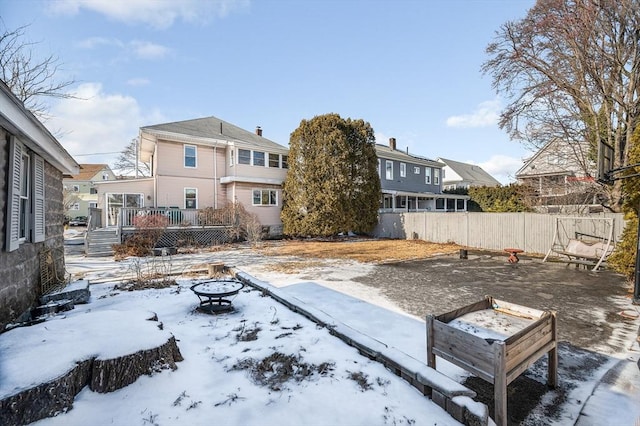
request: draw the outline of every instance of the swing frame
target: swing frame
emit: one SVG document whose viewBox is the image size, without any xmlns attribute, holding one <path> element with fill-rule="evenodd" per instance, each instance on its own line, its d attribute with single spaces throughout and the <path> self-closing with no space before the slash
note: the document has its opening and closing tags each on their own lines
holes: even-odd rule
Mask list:
<svg viewBox="0 0 640 426">
<path fill-rule="evenodd" d="M 591 270 L 596 271 L 606 262 L 606 258 L 612 253 L 615 246 L 614 235 L 614 222 L 613 218 L 595 217 L 557 217 L 554 228 L 554 235 L 552 244 L 543 260 L 544 263 L 553 253 L 565 257 L 567 262 L 588 267 L 592 267 Z M 603 224 L 606 235 L 595 235 L 586 233 L 576 225 L 583 221 L 589 221 Z M 573 222 L 574 236 L 568 236 L 565 224 L 567 222 Z"/>
</svg>

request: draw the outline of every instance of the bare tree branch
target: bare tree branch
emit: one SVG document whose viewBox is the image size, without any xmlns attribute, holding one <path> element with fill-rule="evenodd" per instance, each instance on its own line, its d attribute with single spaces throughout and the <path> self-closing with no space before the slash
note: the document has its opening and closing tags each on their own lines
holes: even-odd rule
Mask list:
<svg viewBox="0 0 640 426">
<path fill-rule="evenodd" d="M 25 40 L 25 36 L 28 26 L 22 26 L 12 30 L 8 29 L 0 18 L 0 76 L 18 99 L 23 102 L 24 106 L 40 119 L 47 119 L 48 107 L 44 99 L 48 98 L 65 99 L 76 98 L 74 94 L 67 90 L 76 82 L 72 79 L 56 79 L 62 72 L 62 65 L 58 57 L 51 55 L 39 59 L 34 52 L 34 48 L 38 43 Z"/>
</svg>

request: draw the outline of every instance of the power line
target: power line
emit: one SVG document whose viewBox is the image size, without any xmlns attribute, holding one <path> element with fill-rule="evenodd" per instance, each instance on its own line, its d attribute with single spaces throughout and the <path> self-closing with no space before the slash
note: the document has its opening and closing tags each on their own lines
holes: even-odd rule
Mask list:
<svg viewBox="0 0 640 426">
<path fill-rule="evenodd" d="M 101 153 L 83 154 L 74 154 L 72 155 L 78 157 L 83 156 L 88 156 L 103 155 L 114 154 L 118 154 L 122 152 L 120 151 L 116 152 L 105 152 Z"/>
</svg>

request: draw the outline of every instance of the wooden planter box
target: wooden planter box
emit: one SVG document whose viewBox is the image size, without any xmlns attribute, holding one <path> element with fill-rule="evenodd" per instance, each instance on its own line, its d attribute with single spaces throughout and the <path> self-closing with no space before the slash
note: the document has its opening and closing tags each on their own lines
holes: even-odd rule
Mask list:
<svg viewBox="0 0 640 426">
<path fill-rule="evenodd" d="M 486 296 L 484 300 L 477 302 L 438 316 L 428 315 L 426 319 L 428 366 L 436 368 L 436 355 L 456 365 L 489 382 L 494 384 L 495 413 L 494 420 L 498 426 L 507 424 L 507 386 L 544 354 L 549 353 L 547 384 L 552 387 L 557 386 L 557 339 L 556 314 L 552 311 L 541 311 L 499 300 Z"/>
</svg>

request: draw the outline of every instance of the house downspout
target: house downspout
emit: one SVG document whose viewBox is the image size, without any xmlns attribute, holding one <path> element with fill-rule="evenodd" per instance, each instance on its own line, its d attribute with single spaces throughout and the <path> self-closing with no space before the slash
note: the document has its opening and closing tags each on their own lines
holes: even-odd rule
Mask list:
<svg viewBox="0 0 640 426">
<path fill-rule="evenodd" d="M 218 185 L 217 166 L 217 141 L 214 147 L 214 209 L 217 209 L 218 203 Z"/>
</svg>

